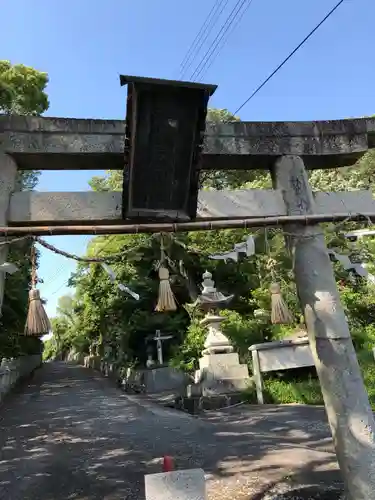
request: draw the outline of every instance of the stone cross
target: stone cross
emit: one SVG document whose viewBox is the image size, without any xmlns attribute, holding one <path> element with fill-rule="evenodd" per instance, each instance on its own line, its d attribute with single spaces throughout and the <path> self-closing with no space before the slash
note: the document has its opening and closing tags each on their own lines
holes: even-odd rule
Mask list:
<svg viewBox="0 0 375 500">
<path fill-rule="evenodd" d="M 162 341 L 165 340 L 173 338 L 173 335 L 169 335 L 161 336 L 161 334 L 160 330 L 156 330 L 155 338 L 154 336 L 153 338 L 156 342 L 157 349 L 158 363 L 162 366 L 163 362 Z"/>
</svg>

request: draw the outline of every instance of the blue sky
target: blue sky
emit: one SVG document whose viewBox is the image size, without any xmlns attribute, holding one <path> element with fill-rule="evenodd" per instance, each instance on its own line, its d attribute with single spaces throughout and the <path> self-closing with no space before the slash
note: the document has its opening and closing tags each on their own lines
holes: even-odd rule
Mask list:
<svg viewBox="0 0 375 500">
<path fill-rule="evenodd" d="M 119 73 L 134 75 L 178 79 L 181 61 L 213 4 L 213 0 L 181 2 L 169 0 L 151 1 L 103 0 L 11 0 L 1 4 L 2 25 L 0 33 L 1 58 L 32 66 L 49 74 L 48 92 L 51 104 L 47 116 L 120 119 L 125 115 L 125 88 L 119 87 Z M 347 0 L 278 74 L 240 113 L 242 120 L 298 120 L 331 119 L 367 115 L 375 112 L 374 93 L 375 67 L 371 61 L 375 12 L 375 0 Z M 205 82 L 220 85 L 210 105 L 234 111 L 331 8 L 337 0 L 253 0 L 247 12 L 204 77 Z M 43 249 L 39 274 L 45 283 L 41 287 L 42 294 L 48 301 L 47 310 L 50 315 L 54 314 L 58 297 L 70 291 L 65 284 L 75 267 L 75 263 Z M 88 189 L 88 179 L 99 172 L 43 172 L 38 187 L 39 191 L 83 191 Z M 71 237 L 53 237 L 52 242 L 58 247 L 79 254 L 84 254 L 89 236 Z M 228 0 L 228 5 L 215 29 L 214 37 L 237 0 Z M 211 36 L 187 74 L 188 79 L 208 48 Z"/>
</svg>

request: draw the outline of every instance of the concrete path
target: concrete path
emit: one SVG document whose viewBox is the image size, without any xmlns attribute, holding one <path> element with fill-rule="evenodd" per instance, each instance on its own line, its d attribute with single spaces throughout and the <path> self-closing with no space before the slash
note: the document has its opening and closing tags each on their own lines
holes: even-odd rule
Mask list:
<svg viewBox="0 0 375 500">
<path fill-rule="evenodd" d="M 209 500 L 254 500 L 280 498 L 331 498 L 308 496 L 310 490 L 301 491 L 297 484 L 333 484 L 339 479 L 323 409 L 294 406 L 270 407 L 240 407 L 207 413 L 201 419 L 173 410 L 168 410 L 134 396 L 127 396 L 97 374 L 87 369 L 61 363 L 49 363 L 36 373 L 27 387 L 7 400 L 4 406 L 0 408 L 0 500 L 87 500 L 144 499 L 143 486 L 145 473 L 161 472 L 160 457 L 166 454 L 174 456 L 178 468 L 202 467 L 206 471 Z M 275 496 L 276 491 L 294 490 L 293 496 Z"/>
</svg>

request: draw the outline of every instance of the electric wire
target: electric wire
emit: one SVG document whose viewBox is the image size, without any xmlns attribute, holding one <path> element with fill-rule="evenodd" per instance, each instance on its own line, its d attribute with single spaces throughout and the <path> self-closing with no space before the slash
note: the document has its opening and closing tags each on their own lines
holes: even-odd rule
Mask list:
<svg viewBox="0 0 375 500">
<path fill-rule="evenodd" d="M 206 34 L 202 33 L 202 35 L 195 47 L 195 55 L 189 58 L 190 60 L 185 63 L 183 68 L 181 71 L 181 80 L 189 69 L 200 52 L 224 10 L 228 3 L 228 0 L 219 0 L 216 4 L 216 9 L 211 21 L 206 28 Z"/>
<path fill-rule="evenodd" d="M 233 115 L 235 115 L 251 100 L 255 97 L 255 96 L 273 77 L 293 56 L 309 39 L 336 10 L 342 5 L 345 0 L 340 0 L 329 12 L 310 32 L 298 45 L 277 67 L 256 89 L 236 110 Z"/>
<path fill-rule="evenodd" d="M 219 45 L 217 49 L 214 53 L 212 57 L 200 75 L 200 81 L 203 81 L 202 80 L 215 61 L 217 57 L 220 53 L 229 39 L 232 34 L 241 22 L 244 16 L 247 12 L 253 1 L 254 0 L 250 0 L 247 5 L 242 11 L 237 19 L 237 21 L 227 33 L 227 35 L 224 39 L 223 43 Z"/>
<path fill-rule="evenodd" d="M 97 253 L 97 256 L 110 244 L 117 235 L 113 235 L 112 237 L 108 239 L 105 243 L 99 250 Z M 65 285 L 67 285 L 70 279 L 70 277 L 69 276 L 68 280 L 64 281 L 56 290 L 49 294 L 49 296 L 52 296 L 59 292 Z"/>
<path fill-rule="evenodd" d="M 210 18 L 215 10 L 217 6 L 217 0 L 216 0 L 201 27 L 199 31 L 195 37 L 193 41 L 183 59 L 180 65 L 180 69 L 181 75 L 183 74 L 186 64 L 190 57 L 192 52 L 195 48 L 204 31 L 206 28 L 206 24 L 209 22 Z"/>
<path fill-rule="evenodd" d="M 55 282 L 58 277 L 66 268 L 66 264 L 64 262 L 57 270 L 57 272 L 52 275 L 48 281 L 48 283 L 46 284 L 46 288 L 47 287 L 54 282 Z M 85 245 L 87 246 L 91 238 L 91 236 L 87 236 L 86 239 Z"/>
<path fill-rule="evenodd" d="M 200 62 L 195 69 L 190 78 L 192 80 L 197 79 L 209 61 L 217 47 L 233 23 L 236 19 L 240 12 L 243 7 L 249 0 L 238 0 L 230 13 L 222 25 L 221 28 L 215 38 L 210 45 L 208 49 L 203 57 Z"/>
</svg>

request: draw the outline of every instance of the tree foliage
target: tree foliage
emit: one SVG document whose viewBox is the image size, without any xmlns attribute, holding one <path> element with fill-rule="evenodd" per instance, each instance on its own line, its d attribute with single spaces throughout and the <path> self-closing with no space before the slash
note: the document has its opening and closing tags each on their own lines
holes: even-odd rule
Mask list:
<svg viewBox="0 0 375 500">
<path fill-rule="evenodd" d="M 48 81 L 48 75 L 33 68 L 20 64 L 12 65 L 10 61 L 0 60 L 0 112 L 10 114 L 40 115 L 48 109 L 49 105 L 47 94 L 45 92 Z"/>
</svg>

